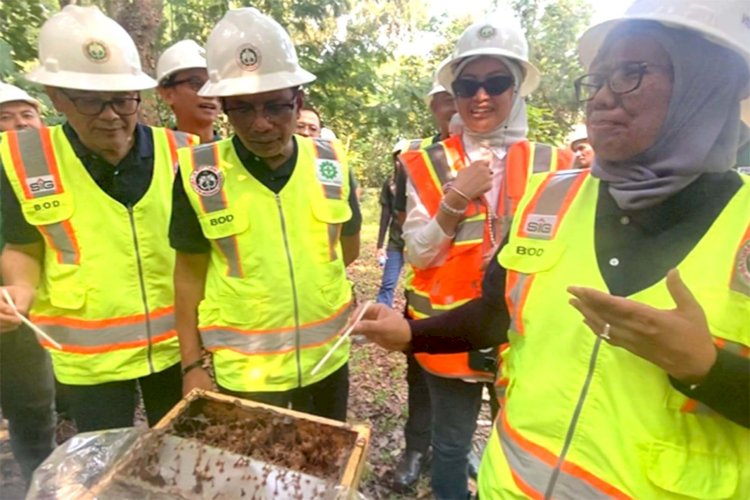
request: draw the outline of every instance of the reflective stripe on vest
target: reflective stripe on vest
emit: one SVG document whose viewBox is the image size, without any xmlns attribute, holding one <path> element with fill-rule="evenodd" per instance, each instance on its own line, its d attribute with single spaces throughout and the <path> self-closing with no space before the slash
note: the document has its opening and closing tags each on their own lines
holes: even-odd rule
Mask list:
<svg viewBox="0 0 750 500">
<path fill-rule="evenodd" d="M 323 160 L 327 160 L 340 161 L 330 141 L 315 139 L 313 142 L 318 161 Z M 332 262 L 338 258 L 337 253 L 338 243 L 340 239 L 342 224 L 328 224 L 328 231 L 329 257 Z M 338 186 L 326 184 L 321 184 L 323 189 L 324 195 L 327 199 L 341 199 L 342 195 L 342 186 Z M 349 179 L 343 179 L 343 182 L 349 182 Z"/>
<path fill-rule="evenodd" d="M 91 320 L 31 315 L 33 321 L 44 329 L 53 339 L 62 344 L 64 351 L 90 354 L 108 352 L 120 349 L 148 346 L 149 340 L 142 325 L 146 319 L 145 315 L 138 315 L 110 320 Z M 151 328 L 151 341 L 156 343 L 176 335 L 175 327 L 174 308 L 170 306 L 157 310 L 149 311 L 149 321 Z M 41 341 L 45 347 L 53 347 L 47 341 Z"/>
<path fill-rule="evenodd" d="M 179 148 L 188 147 L 194 145 L 193 135 L 175 131 L 169 129 L 165 129 L 167 140 L 169 146 L 170 154 L 175 171 L 176 172 L 178 165 L 178 156 L 177 151 Z"/>
<path fill-rule="evenodd" d="M 558 458 L 555 454 L 524 438 L 509 425 L 503 409 L 495 423 L 501 446 L 517 486 L 530 498 L 543 499 L 554 472 L 558 465 Z M 555 484 L 554 498 L 569 499 L 603 500 L 612 498 L 623 499 L 631 498 L 616 488 L 575 464 L 566 461 L 559 467 L 560 471 Z"/>
<path fill-rule="evenodd" d="M 236 235 L 224 237 L 213 240 L 220 251 L 226 260 L 227 266 L 227 276 L 234 277 L 244 277 Z M 218 145 L 215 143 L 211 143 L 197 146 L 191 149 L 193 157 L 194 172 L 206 167 L 217 167 L 220 162 L 218 152 Z M 223 189 L 211 195 L 199 197 L 204 210 L 207 214 L 224 210 L 228 207 L 224 191 Z"/>
<path fill-rule="evenodd" d="M 302 349 L 320 346 L 334 339 L 346 324 L 351 308 L 350 304 L 347 304 L 332 316 L 322 321 L 299 326 L 297 330 L 293 327 L 270 330 L 248 331 L 225 326 L 209 325 L 201 328 L 206 350 L 223 349 L 231 349 L 244 354 L 251 355 L 283 354 L 289 352 L 293 352 L 298 348 Z M 300 343 L 296 345 L 296 339 L 299 334 Z"/>
<path fill-rule="evenodd" d="M 22 179 L 23 196 L 27 200 L 39 200 L 39 204 L 42 208 L 45 203 L 55 203 L 55 201 L 44 201 L 45 197 L 61 194 L 63 187 L 58 166 L 53 147 L 49 128 L 42 128 L 36 133 L 30 131 L 20 134 L 16 131 L 10 131 L 6 134 L 13 165 L 17 178 Z M 76 265 L 80 264 L 80 250 L 73 230 L 69 220 L 59 222 L 37 227 L 49 246 L 55 251 L 58 263 Z"/>
</svg>

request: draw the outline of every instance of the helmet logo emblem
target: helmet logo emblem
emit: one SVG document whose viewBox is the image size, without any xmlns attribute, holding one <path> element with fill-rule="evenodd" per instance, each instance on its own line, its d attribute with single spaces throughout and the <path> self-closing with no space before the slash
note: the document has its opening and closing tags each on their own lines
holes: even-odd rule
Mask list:
<svg viewBox="0 0 750 500">
<path fill-rule="evenodd" d="M 223 185 L 223 176 L 221 171 L 215 166 L 208 165 L 197 168 L 191 175 L 191 185 L 194 191 L 201 196 L 206 197 L 217 194 L 221 189 Z"/>
<path fill-rule="evenodd" d="M 101 63 L 106 62 L 109 58 L 109 50 L 106 44 L 98 40 L 91 40 L 86 42 L 83 47 L 85 56 L 94 63 Z"/>
<path fill-rule="evenodd" d="M 489 39 L 494 37 L 496 33 L 496 31 L 494 27 L 490 25 L 486 25 L 479 29 L 478 35 L 480 39 Z"/>
<path fill-rule="evenodd" d="M 248 45 L 243 45 L 238 48 L 237 53 L 237 62 L 241 69 L 245 71 L 254 71 L 259 67 L 261 58 L 260 53 L 255 47 Z"/>
</svg>

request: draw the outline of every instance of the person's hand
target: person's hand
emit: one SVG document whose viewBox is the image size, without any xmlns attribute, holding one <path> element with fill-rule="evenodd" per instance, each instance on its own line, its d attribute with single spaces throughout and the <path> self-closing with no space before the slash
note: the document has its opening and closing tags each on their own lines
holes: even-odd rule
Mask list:
<svg viewBox="0 0 750 500">
<path fill-rule="evenodd" d="M 15 285 L 11 286 L 1 287 L 6 290 L 15 304 L 19 312 L 23 315 L 27 315 L 33 302 L 35 296 L 35 292 L 34 288 L 24 285 Z M 16 313 L 14 309 L 5 299 L 0 293 L 0 333 L 3 333 L 16 330 L 21 323 L 21 320 Z"/>
<path fill-rule="evenodd" d="M 202 367 L 198 367 L 191 370 L 183 376 L 182 385 L 182 391 L 184 396 L 188 394 L 192 390 L 196 388 L 205 389 L 203 390 L 211 391 L 215 390 L 213 381 L 207 370 Z"/>
<path fill-rule="evenodd" d="M 353 334 L 358 335 L 363 335 L 372 341 L 384 348 L 393 351 L 402 351 L 408 348 L 411 338 L 411 331 L 408 322 L 403 318 L 402 314 L 390 308 L 383 304 L 370 304 L 362 319 L 354 326 Z M 352 317 L 356 317 L 355 313 Z"/>
<path fill-rule="evenodd" d="M 475 199 L 481 196 L 492 188 L 492 175 L 489 160 L 484 159 L 473 161 L 469 166 L 459 170 L 456 177 L 452 182 L 452 186 L 457 190 L 464 194 L 470 199 Z"/>
<path fill-rule="evenodd" d="M 376 258 L 378 263 L 382 266 L 387 259 L 387 257 L 386 252 L 384 248 L 377 248 L 376 251 Z"/>
<path fill-rule="evenodd" d="M 676 309 L 662 310 L 628 299 L 614 296 L 592 289 L 580 287 L 569 287 L 568 291 L 575 297 L 569 301 L 584 317 L 584 323 L 596 334 L 604 337 L 611 345 L 624 348 L 636 355 L 660 367 L 676 379 L 686 383 L 698 383 L 705 377 L 715 362 L 717 354 L 703 309 L 681 279 L 677 270 L 673 269 L 667 274 L 666 285 L 676 305 Z M 608 330 L 609 340 L 602 334 Z"/>
</svg>

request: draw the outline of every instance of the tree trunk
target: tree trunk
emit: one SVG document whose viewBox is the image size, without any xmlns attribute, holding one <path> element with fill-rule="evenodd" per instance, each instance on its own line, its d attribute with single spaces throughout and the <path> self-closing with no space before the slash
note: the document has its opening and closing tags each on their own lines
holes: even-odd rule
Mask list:
<svg viewBox="0 0 750 500">
<path fill-rule="evenodd" d="M 158 54 L 156 48 L 160 25 L 163 19 L 163 0 L 110 0 L 107 4 L 108 15 L 117 21 L 131 36 L 134 40 L 140 56 L 143 71 L 154 76 Z M 151 91 L 142 96 L 143 100 L 139 115 L 140 121 L 152 125 L 160 125 L 156 108 L 156 97 Z"/>
</svg>

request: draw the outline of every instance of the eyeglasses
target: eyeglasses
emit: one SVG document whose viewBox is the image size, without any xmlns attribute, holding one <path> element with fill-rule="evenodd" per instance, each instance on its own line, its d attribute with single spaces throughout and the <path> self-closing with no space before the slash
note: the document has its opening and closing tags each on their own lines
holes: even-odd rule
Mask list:
<svg viewBox="0 0 750 500">
<path fill-rule="evenodd" d="M 296 105 L 296 96 L 288 102 L 277 103 L 277 102 L 264 103 L 262 106 L 262 115 L 269 121 L 278 122 L 290 118 Z M 231 107 L 227 107 L 225 103 L 223 109 L 226 115 L 234 119 L 239 119 L 253 122 L 257 119 L 258 113 L 256 106 L 250 103 L 244 103 Z"/>
<path fill-rule="evenodd" d="M 626 62 L 614 69 L 610 74 L 592 73 L 584 75 L 574 81 L 576 95 L 576 99 L 580 102 L 587 102 L 593 99 L 600 89 L 606 84 L 608 89 L 615 95 L 623 95 L 637 90 L 640 86 L 645 75 L 650 73 L 649 68 L 660 68 L 665 69 L 671 72 L 671 67 L 663 65 L 655 64 L 644 62 Z"/>
<path fill-rule="evenodd" d="M 203 86 L 207 80 L 205 80 L 194 78 L 188 78 L 180 80 L 176 80 L 172 82 L 168 82 L 164 87 L 175 87 L 182 84 L 186 84 L 189 88 L 197 93 Z"/>
<path fill-rule="evenodd" d="M 97 116 L 103 112 L 107 106 L 111 107 L 116 114 L 123 116 L 128 116 L 136 113 L 141 101 L 141 97 L 113 97 L 112 99 L 106 100 L 95 97 L 90 97 L 86 96 L 80 97 L 74 97 L 65 92 L 62 92 L 73 104 L 77 111 L 83 115 L 90 116 Z"/>
<path fill-rule="evenodd" d="M 514 82 L 514 77 L 507 75 L 496 75 L 481 81 L 469 78 L 459 78 L 452 83 L 452 88 L 456 96 L 464 98 L 472 98 L 482 87 L 490 96 L 496 96 L 503 93 L 513 86 Z"/>
</svg>

